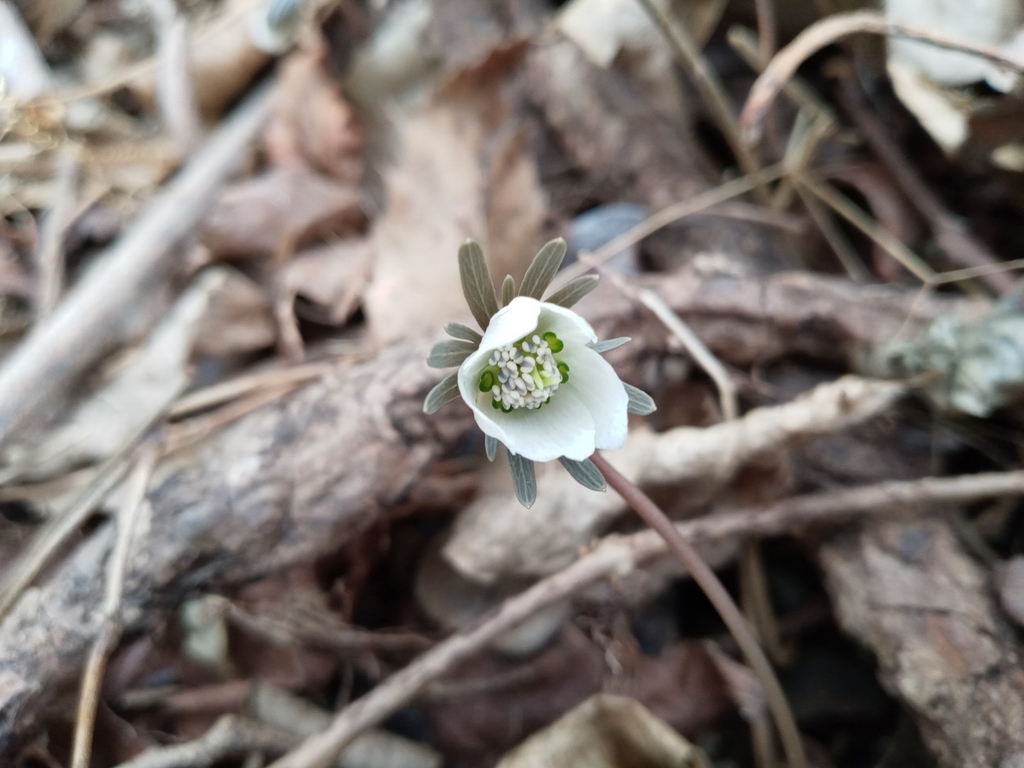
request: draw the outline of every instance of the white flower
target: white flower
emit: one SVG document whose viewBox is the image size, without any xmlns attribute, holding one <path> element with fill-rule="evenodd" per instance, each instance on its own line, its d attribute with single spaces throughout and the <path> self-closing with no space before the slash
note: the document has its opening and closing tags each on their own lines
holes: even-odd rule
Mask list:
<svg viewBox="0 0 1024 768">
<path fill-rule="evenodd" d="M 620 448 L 627 436 L 627 391 L 610 364 L 588 346 L 598 340 L 591 326 L 573 311 L 521 295 L 492 317 L 478 349 L 461 364 L 457 381 L 462 399 L 473 409 L 476 423 L 484 433 L 503 443 L 513 453 L 534 461 L 550 461 L 563 457 L 578 461 L 586 460 L 595 450 Z"/>
<path fill-rule="evenodd" d="M 459 366 L 459 371 L 446 377 L 427 394 L 423 410 L 431 414 L 459 395 L 473 410 L 477 424 L 485 434 L 488 459 L 494 459 L 498 441 L 506 445 L 517 498 L 528 507 L 536 498 L 536 481 L 533 462 L 558 459 L 574 479 L 592 490 L 605 490 L 606 482 L 589 457 L 598 449 L 616 449 L 626 441 L 628 413 L 647 414 L 654 410 L 653 400 L 640 390 L 623 382 L 600 354 L 630 340 L 626 338 L 598 342 L 592 326 L 568 308 L 596 286 L 598 277 L 588 274 L 571 281 L 548 297 L 547 301 L 540 300 L 562 262 L 566 249 L 565 241 L 558 239 L 545 244 L 526 272 L 517 297 L 514 279 L 506 276 L 501 292 L 501 310 L 482 251 L 478 243 L 468 239 L 459 252 L 460 275 L 467 302 L 484 335 L 456 322 L 445 328 L 454 339 L 435 344 L 427 363 L 436 368 Z"/>
</svg>

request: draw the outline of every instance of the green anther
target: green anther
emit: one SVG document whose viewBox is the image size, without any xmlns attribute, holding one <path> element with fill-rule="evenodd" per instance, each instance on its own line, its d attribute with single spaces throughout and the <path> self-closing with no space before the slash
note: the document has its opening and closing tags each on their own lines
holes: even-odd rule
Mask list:
<svg viewBox="0 0 1024 768">
<path fill-rule="evenodd" d="M 557 362 L 557 368 L 561 376 L 561 383 L 568 382 L 569 378 L 569 367 L 567 363 L 563 362 Z"/>
<path fill-rule="evenodd" d="M 480 378 L 479 388 L 481 392 L 489 392 L 498 382 L 498 374 L 499 372 L 496 366 L 489 366 L 482 371 Z"/>
<path fill-rule="evenodd" d="M 562 351 L 564 347 L 564 343 L 560 340 L 554 332 L 549 331 L 542 334 L 542 339 L 546 341 L 552 353 L 557 353 Z"/>
</svg>

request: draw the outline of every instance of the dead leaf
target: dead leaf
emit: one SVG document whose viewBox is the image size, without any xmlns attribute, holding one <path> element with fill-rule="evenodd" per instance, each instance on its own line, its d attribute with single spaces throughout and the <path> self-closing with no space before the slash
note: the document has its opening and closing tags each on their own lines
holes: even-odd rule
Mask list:
<svg viewBox="0 0 1024 768">
<path fill-rule="evenodd" d="M 273 345 L 277 335 L 277 329 L 269 299 L 260 286 L 236 270 L 225 269 L 226 279 L 224 285 L 214 295 L 206 312 L 200 321 L 193 353 L 195 357 L 219 357 L 265 349 Z"/>
<path fill-rule="evenodd" d="M 225 189 L 203 226 L 202 240 L 214 258 L 247 258 L 270 257 L 284 250 L 331 236 L 345 236 L 360 233 L 366 221 L 360 193 L 353 187 L 338 183 L 324 176 L 304 169 L 279 168 Z"/>
<path fill-rule="evenodd" d="M 479 160 L 483 128 L 473 115 L 446 103 L 427 107 L 398 125 L 398 163 L 384 173 L 389 207 L 375 223 L 370 238 L 377 259 L 372 280 L 366 292 L 365 309 L 372 332 L 382 344 L 469 315 L 461 290 L 456 253 L 467 236 L 487 241 L 483 197 L 485 182 Z"/>
<path fill-rule="evenodd" d="M 631 768 L 642 765 L 646 768 L 708 768 L 709 764 L 700 749 L 688 742 L 640 704 L 628 698 L 602 693 L 592 697 L 506 755 L 498 764 L 498 768 Z"/>
<path fill-rule="evenodd" d="M 302 297 L 313 305 L 301 314 L 308 319 L 327 325 L 341 325 L 353 315 L 360 303 L 371 275 L 373 263 L 371 242 L 365 239 L 339 241 L 301 252 L 291 259 L 282 269 L 281 280 L 288 294 Z"/>
<path fill-rule="evenodd" d="M 270 163 L 275 166 L 306 168 L 323 173 L 343 181 L 356 182 L 362 177 L 363 169 L 362 155 L 363 135 L 353 110 L 343 98 L 337 85 L 324 70 L 325 45 L 320 44 L 313 49 L 296 52 L 283 62 L 280 69 L 272 114 L 264 133 L 264 146 Z"/>
</svg>

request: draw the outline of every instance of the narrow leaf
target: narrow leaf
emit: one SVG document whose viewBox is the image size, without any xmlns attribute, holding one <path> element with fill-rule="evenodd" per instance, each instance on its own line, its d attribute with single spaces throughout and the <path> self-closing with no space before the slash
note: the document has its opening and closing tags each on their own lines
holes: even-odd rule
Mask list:
<svg viewBox="0 0 1024 768">
<path fill-rule="evenodd" d="M 553 293 L 546 300 L 547 302 L 568 308 L 574 305 L 596 287 L 599 281 L 599 275 L 584 275 L 574 279 Z"/>
<path fill-rule="evenodd" d="M 464 294 L 471 311 L 482 329 L 486 329 L 491 318 L 498 310 L 497 302 L 492 281 L 481 246 L 474 240 L 468 239 L 460 248 L 458 256 L 460 275 Z"/>
<path fill-rule="evenodd" d="M 627 409 L 628 413 L 640 415 L 647 415 L 655 411 L 657 408 L 651 396 L 642 390 L 627 383 L 623 383 L 628 396 L 628 402 Z"/>
<path fill-rule="evenodd" d="M 567 246 L 565 240 L 560 237 L 545 244 L 537 254 L 524 276 L 519 295 L 540 299 L 556 274 L 564 258 Z"/>
<path fill-rule="evenodd" d="M 528 508 L 532 506 L 536 500 L 537 490 L 535 471 L 533 462 L 507 450 L 516 497 L 522 505 Z"/>
<path fill-rule="evenodd" d="M 631 337 L 618 337 L 615 338 L 599 341 L 589 345 L 591 349 L 602 354 L 617 348 L 627 343 L 631 340 Z"/>
<path fill-rule="evenodd" d="M 597 466 L 589 459 L 577 461 L 562 457 L 559 460 L 570 476 L 577 482 L 590 490 L 602 492 L 607 490 L 607 483 Z"/>
<path fill-rule="evenodd" d="M 476 350 L 478 345 L 470 342 L 458 340 L 445 340 L 434 345 L 427 360 L 429 366 L 435 368 L 444 368 L 458 366 Z"/>
<path fill-rule="evenodd" d="M 508 306 L 516 295 L 515 282 L 514 278 L 510 275 L 506 275 L 501 287 L 502 299 L 502 306 Z"/>
<path fill-rule="evenodd" d="M 498 444 L 498 440 L 495 438 L 485 434 L 485 449 L 488 460 L 493 462 L 496 456 Z"/>
<path fill-rule="evenodd" d="M 425 413 L 430 414 L 435 413 L 445 404 L 459 397 L 457 373 L 452 373 L 447 376 L 433 388 L 429 392 L 425 399 L 423 408 Z"/>
<path fill-rule="evenodd" d="M 470 328 L 460 323 L 450 322 L 445 327 L 446 333 L 455 338 L 471 342 L 478 346 L 482 338 L 481 334 Z"/>
</svg>

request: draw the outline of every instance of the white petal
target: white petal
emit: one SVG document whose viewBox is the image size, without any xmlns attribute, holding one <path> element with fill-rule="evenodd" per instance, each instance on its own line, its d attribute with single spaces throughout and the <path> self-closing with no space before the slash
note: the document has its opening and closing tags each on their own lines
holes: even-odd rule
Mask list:
<svg viewBox="0 0 1024 768">
<path fill-rule="evenodd" d="M 498 311 L 491 319 L 480 344 L 480 349 L 493 350 L 515 342 L 532 332 L 536 328 L 541 311 L 541 302 L 529 297 L 517 297 L 507 306 Z"/>
<path fill-rule="evenodd" d="M 588 458 L 595 450 L 595 424 L 590 412 L 571 389 L 561 389 L 554 393 L 549 403 L 538 409 L 533 410 L 522 408 L 506 413 L 491 407 L 492 394 L 478 391 L 479 376 L 487 362 L 487 351 L 478 351 L 465 361 L 459 371 L 459 386 L 462 397 L 472 408 L 477 425 L 485 434 L 502 442 L 512 452 L 535 461 L 550 461 L 563 456 L 577 460 Z"/>
<path fill-rule="evenodd" d="M 597 336 L 590 324 L 576 313 L 569 309 L 557 305 L 546 303 L 540 303 L 540 315 L 537 325 L 539 333 L 553 331 L 567 346 L 571 343 L 584 345 L 597 341 Z"/>
<path fill-rule="evenodd" d="M 569 366 L 569 381 L 561 385 L 555 396 L 561 395 L 564 390 L 572 391 L 587 408 L 596 426 L 595 444 L 598 449 L 616 449 L 622 446 L 626 440 L 628 425 L 628 396 L 622 383 L 614 369 L 600 354 L 585 346 L 567 345 L 560 356 Z"/>
<path fill-rule="evenodd" d="M 577 460 L 588 458 L 595 451 L 595 424 L 587 408 L 572 391 L 560 389 L 551 396 L 550 402 L 538 409 L 519 408 L 509 413 L 494 410 L 488 403 L 485 407 L 491 411 L 487 418 L 502 434 L 493 436 L 502 441 L 509 450 L 526 458 L 539 462 L 550 461 L 563 456 Z M 492 434 L 484 427 L 480 412 L 474 409 L 478 424 L 485 433 Z"/>
</svg>

